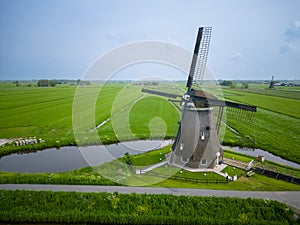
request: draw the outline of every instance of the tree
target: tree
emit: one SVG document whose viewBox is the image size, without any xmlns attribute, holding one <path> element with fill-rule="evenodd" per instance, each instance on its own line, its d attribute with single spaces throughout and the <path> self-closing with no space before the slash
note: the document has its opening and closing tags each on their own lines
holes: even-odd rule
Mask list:
<svg viewBox="0 0 300 225">
<path fill-rule="evenodd" d="M 236 88 L 237 83 L 236 82 L 232 82 L 232 85 L 231 83 L 230 88 Z"/>
<path fill-rule="evenodd" d="M 124 156 L 125 163 L 128 165 L 132 165 L 133 164 L 132 161 L 132 157 L 131 156 L 127 151 Z"/>
<path fill-rule="evenodd" d="M 249 87 L 248 83 L 244 82 L 242 84 L 242 88 L 247 89 Z"/>
<path fill-rule="evenodd" d="M 38 80 L 37 85 L 39 87 L 47 87 L 49 85 L 49 81 L 46 79 L 40 79 L 42 80 Z"/>
<path fill-rule="evenodd" d="M 56 80 L 52 80 L 50 81 L 49 82 L 49 83 L 51 87 L 55 87 L 57 83 Z"/>
<path fill-rule="evenodd" d="M 233 82 L 234 81 L 229 81 L 225 80 L 221 82 L 221 85 L 224 86 L 232 86 Z"/>
</svg>

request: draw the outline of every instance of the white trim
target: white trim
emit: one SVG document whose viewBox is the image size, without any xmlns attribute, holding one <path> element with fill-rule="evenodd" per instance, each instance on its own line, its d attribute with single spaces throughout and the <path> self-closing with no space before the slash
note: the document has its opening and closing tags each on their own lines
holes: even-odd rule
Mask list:
<svg viewBox="0 0 300 225">
<path fill-rule="evenodd" d="M 207 159 L 201 159 L 200 164 L 203 165 L 207 165 Z M 205 160 L 205 164 L 204 162 Z"/>
<path fill-rule="evenodd" d="M 189 158 L 187 157 L 181 156 L 181 161 L 187 163 L 189 162 Z M 184 159 L 185 158 L 188 160 L 184 161 Z"/>
<path fill-rule="evenodd" d="M 184 143 L 182 142 L 181 141 L 179 149 L 182 150 L 183 150 L 184 146 Z"/>
<path fill-rule="evenodd" d="M 203 130 L 202 132 L 201 130 L 200 135 L 201 140 L 205 140 L 205 135 L 204 137 L 205 134 Z"/>
</svg>

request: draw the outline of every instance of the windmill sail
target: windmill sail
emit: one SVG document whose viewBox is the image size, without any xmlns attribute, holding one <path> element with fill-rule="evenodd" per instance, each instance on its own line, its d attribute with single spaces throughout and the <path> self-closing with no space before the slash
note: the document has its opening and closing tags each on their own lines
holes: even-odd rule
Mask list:
<svg viewBox="0 0 300 225">
<path fill-rule="evenodd" d="M 208 55 L 209 47 L 211 36 L 212 27 L 199 27 L 195 46 L 191 65 L 187 83 L 188 92 L 192 87 L 193 83 L 201 84 L 203 80 L 206 68 L 206 64 Z"/>
</svg>

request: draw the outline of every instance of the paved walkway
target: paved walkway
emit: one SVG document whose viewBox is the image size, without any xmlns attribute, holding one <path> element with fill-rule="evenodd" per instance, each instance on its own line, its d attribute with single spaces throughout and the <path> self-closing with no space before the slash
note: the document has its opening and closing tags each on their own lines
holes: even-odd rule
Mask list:
<svg viewBox="0 0 300 225">
<path fill-rule="evenodd" d="M 186 166 L 182 167 L 182 170 L 183 169 L 192 172 L 214 172 L 224 177 L 227 177 L 228 175 L 222 172 L 220 172 L 228 166 L 225 164 L 220 164 L 222 165 L 218 165 L 213 169 L 205 168 L 207 169 L 195 168 L 191 168 Z M 161 162 L 151 166 L 143 169 L 140 171 L 141 173 L 142 174 L 150 171 L 154 169 L 162 166 L 169 163 L 169 158 L 167 158 L 167 160 Z M 177 165 L 174 163 L 172 164 L 168 164 L 171 165 L 176 166 L 180 168 L 181 168 L 181 166 L 182 165 Z M 230 176 L 229 179 L 232 179 Z"/>
<path fill-rule="evenodd" d="M 205 169 L 197 168 L 184 167 L 182 168 L 191 172 L 214 172 L 220 174 L 222 176 L 226 177 L 225 173 L 220 172 L 228 166 L 225 164 L 220 164 L 222 165 L 217 165 L 214 169 L 206 168 Z"/>
<path fill-rule="evenodd" d="M 163 161 L 161 162 L 146 168 L 141 170 L 141 172 L 142 174 L 150 171 L 154 169 L 162 166 L 168 163 L 168 160 Z"/>
<path fill-rule="evenodd" d="M 205 189 L 199 189 L 177 188 L 163 188 L 141 187 L 110 186 L 100 186 L 78 185 L 48 185 L 16 184 L 0 184 L 0 190 L 33 190 L 37 191 L 41 190 L 62 191 L 90 192 L 107 192 L 114 193 L 112 192 L 127 193 L 136 193 L 141 194 L 145 193 L 152 194 L 171 194 L 178 195 L 201 196 L 211 196 L 228 197 L 247 198 L 251 198 L 264 199 L 267 201 L 268 199 L 272 200 L 276 200 L 282 202 L 300 209 L 300 191 L 284 191 L 276 192 L 254 191 L 213 190 Z"/>
<path fill-rule="evenodd" d="M 237 160 L 226 158 L 224 156 L 224 164 L 230 165 L 234 167 L 241 168 L 239 169 L 247 170 L 251 168 L 253 164 L 253 160 L 248 163 L 242 162 Z"/>
</svg>

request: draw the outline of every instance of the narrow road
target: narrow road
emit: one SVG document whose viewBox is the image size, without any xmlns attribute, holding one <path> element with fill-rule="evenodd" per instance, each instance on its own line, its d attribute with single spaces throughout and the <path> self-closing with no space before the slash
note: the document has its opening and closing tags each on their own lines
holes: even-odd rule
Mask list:
<svg viewBox="0 0 300 225">
<path fill-rule="evenodd" d="M 38 191 L 42 190 L 59 191 L 65 191 L 88 192 L 107 192 L 111 193 L 115 192 L 124 193 L 135 193 L 142 194 L 146 193 L 151 194 L 169 194 L 178 195 L 201 196 L 209 196 L 226 197 L 249 198 L 253 198 L 269 200 L 276 200 L 282 202 L 300 209 L 300 191 L 282 191 L 278 192 L 260 191 L 245 191 L 223 190 L 196 189 L 180 188 L 164 188 L 142 187 L 136 187 L 114 186 L 102 186 L 80 185 L 57 185 L 25 184 L 0 184 L 0 190 L 33 190 Z"/>
</svg>

